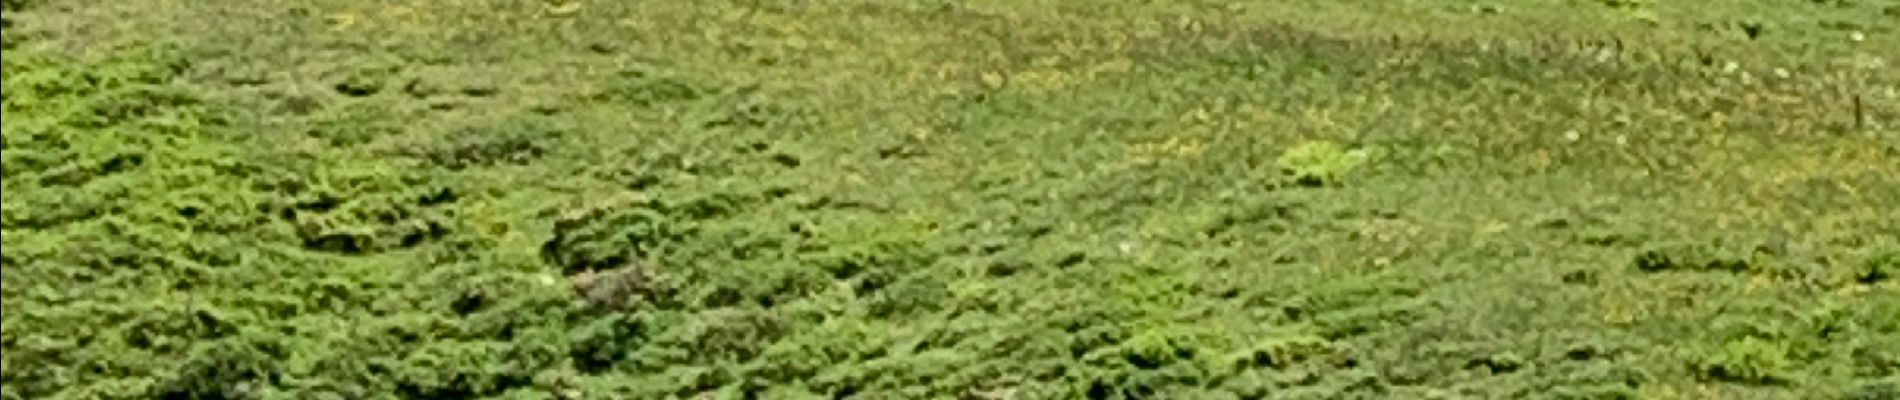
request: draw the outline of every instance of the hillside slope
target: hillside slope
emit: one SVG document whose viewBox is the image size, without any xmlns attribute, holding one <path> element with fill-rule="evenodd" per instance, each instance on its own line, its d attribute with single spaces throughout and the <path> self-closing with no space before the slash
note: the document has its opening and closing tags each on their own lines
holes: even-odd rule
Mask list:
<svg viewBox="0 0 1900 400">
<path fill-rule="evenodd" d="M 1900 390 L 1900 68 L 1900 3 L 1890 1 L 1152 2 L 1088 1 L 688 1 L 482 0 L 454 2 L 71 0 L 6 4 L 1 243 L 5 306 L 0 399 L 224 398 L 229 399 L 1066 398 L 1189 399 L 1427 398 L 1890 399 Z"/>
</svg>

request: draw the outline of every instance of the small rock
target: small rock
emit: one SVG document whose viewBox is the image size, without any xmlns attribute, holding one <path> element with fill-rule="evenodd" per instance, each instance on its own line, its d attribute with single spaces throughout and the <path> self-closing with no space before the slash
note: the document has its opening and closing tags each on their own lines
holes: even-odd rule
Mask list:
<svg viewBox="0 0 1900 400">
<path fill-rule="evenodd" d="M 610 308 L 617 308 L 625 306 L 636 298 L 644 298 L 652 294 L 651 280 L 640 265 L 634 264 L 610 270 L 600 271 L 589 269 L 570 277 L 570 283 L 576 291 L 581 293 L 590 304 Z"/>
</svg>

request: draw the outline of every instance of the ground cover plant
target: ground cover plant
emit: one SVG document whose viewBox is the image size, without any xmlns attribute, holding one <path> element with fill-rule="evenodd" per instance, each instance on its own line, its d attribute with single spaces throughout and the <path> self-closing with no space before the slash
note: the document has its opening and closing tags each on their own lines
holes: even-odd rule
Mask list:
<svg viewBox="0 0 1900 400">
<path fill-rule="evenodd" d="M 993 1 L 583 0 L 345 1 L 8 0 L 4 16 L 4 126 L 0 207 L 0 399 L 222 398 L 227 399 L 806 399 L 1291 399 L 1418 398 L 1891 399 L 1900 391 L 1900 59 L 1900 4 L 1892 1 Z"/>
</svg>

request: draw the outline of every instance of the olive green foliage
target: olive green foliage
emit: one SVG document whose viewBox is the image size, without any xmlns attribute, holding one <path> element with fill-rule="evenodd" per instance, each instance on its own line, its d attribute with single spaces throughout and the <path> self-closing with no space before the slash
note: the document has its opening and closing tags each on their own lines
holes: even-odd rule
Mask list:
<svg viewBox="0 0 1900 400">
<path fill-rule="evenodd" d="M 1346 150 L 1336 143 L 1329 141 L 1316 141 L 1299 144 L 1288 150 L 1278 158 L 1278 164 L 1299 182 L 1317 185 L 1337 182 L 1346 174 L 1366 163 L 1370 157 L 1370 152 L 1364 149 Z"/>
<path fill-rule="evenodd" d="M 345 399 L 944 398 L 988 399 L 1631 398 L 1893 398 L 1900 383 L 1900 108 L 1893 6 L 1884 2 L 1402 2 L 646 1 L 132 1 L 6 2 L 0 264 L 5 310 L 0 399 L 287 398 Z"/>
</svg>

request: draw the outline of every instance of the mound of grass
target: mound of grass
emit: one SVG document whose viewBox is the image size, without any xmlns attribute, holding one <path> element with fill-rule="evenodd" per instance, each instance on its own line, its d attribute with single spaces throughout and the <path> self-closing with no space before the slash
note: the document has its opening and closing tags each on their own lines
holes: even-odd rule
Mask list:
<svg viewBox="0 0 1900 400">
<path fill-rule="evenodd" d="M 1349 173 L 1368 162 L 1371 153 L 1364 149 L 1346 150 L 1339 145 L 1329 141 L 1314 141 L 1299 144 L 1283 153 L 1277 160 L 1278 165 L 1290 175 L 1300 184 L 1316 186 L 1336 184 Z"/>
</svg>

